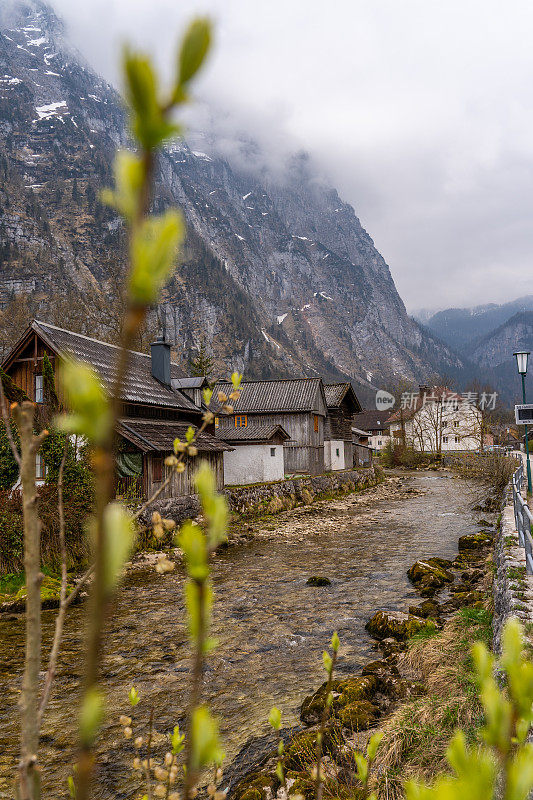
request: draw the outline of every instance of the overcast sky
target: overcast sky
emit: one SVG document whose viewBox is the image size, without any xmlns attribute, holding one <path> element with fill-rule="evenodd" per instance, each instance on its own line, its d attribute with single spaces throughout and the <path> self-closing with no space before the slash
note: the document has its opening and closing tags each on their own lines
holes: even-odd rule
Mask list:
<svg viewBox="0 0 533 800">
<path fill-rule="evenodd" d="M 285 140 L 309 151 L 322 166 L 345 199 L 350 202 L 390 266 L 396 285 L 409 310 L 506 301 L 533 292 L 533 94 L 533 4 L 528 0 L 350 0 L 205 0 L 201 3 L 190 0 L 53 0 L 53 4 L 65 19 L 75 44 L 105 77 L 117 82 L 117 44 L 132 39 L 154 53 L 162 66 L 171 63 L 176 38 L 184 21 L 193 13 L 210 13 L 217 26 L 216 50 L 199 86 L 200 95 L 233 112 L 240 125 L 271 139 L 273 152 Z"/>
</svg>

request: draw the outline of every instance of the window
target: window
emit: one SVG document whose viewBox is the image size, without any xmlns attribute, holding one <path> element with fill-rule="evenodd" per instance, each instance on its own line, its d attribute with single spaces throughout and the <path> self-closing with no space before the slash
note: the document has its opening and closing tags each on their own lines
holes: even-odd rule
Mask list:
<svg viewBox="0 0 533 800">
<path fill-rule="evenodd" d="M 163 461 L 162 457 L 157 457 L 153 459 L 152 478 L 153 482 L 162 482 L 163 465 Z"/>
<path fill-rule="evenodd" d="M 43 459 L 40 454 L 36 454 L 36 463 L 35 461 L 36 469 L 36 479 L 44 479 L 46 475 L 46 467 Z"/>
<path fill-rule="evenodd" d="M 236 415 L 235 418 L 235 427 L 247 427 L 247 415 Z"/>
<path fill-rule="evenodd" d="M 215 416 L 214 421 L 215 428 L 216 430 L 219 426 L 219 417 L 217 416 Z"/>
<path fill-rule="evenodd" d="M 39 375 L 35 375 L 35 394 L 34 392 L 35 399 L 35 403 L 44 403 L 44 390 L 43 375 L 41 374 Z"/>
<path fill-rule="evenodd" d="M 319 431 L 319 419 L 318 415 L 314 415 L 314 431 L 317 432 Z"/>
<path fill-rule="evenodd" d="M 336 448 L 336 457 L 339 457 L 340 455 L 340 453 L 339 448 Z"/>
<path fill-rule="evenodd" d="M 443 436 L 443 443 L 448 443 L 448 436 Z"/>
<path fill-rule="evenodd" d="M 275 457 L 276 453 L 276 449 L 275 447 L 271 447 L 270 449 L 270 453 L 271 457 Z"/>
<path fill-rule="evenodd" d="M 459 421 L 454 421 L 454 427 L 457 427 L 455 428 L 459 427 Z"/>
<path fill-rule="evenodd" d="M 378 446 L 382 446 L 382 440 L 378 440 Z"/>
<path fill-rule="evenodd" d="M 460 438 L 459 436 L 455 436 L 455 443 L 459 443 L 460 442 Z"/>
</svg>

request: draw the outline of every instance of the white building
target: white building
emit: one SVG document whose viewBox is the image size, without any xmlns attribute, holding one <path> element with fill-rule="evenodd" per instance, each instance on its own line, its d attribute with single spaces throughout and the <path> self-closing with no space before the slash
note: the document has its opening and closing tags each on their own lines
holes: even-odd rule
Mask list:
<svg viewBox="0 0 533 800">
<path fill-rule="evenodd" d="M 451 451 L 469 451 L 481 449 L 484 432 L 483 417 L 479 408 L 445 387 L 420 387 L 418 394 L 413 394 L 408 402 L 388 419 L 392 440 L 400 444 L 404 439 L 406 444 L 421 452 L 436 453 Z"/>
<path fill-rule="evenodd" d="M 242 485 L 283 480 L 285 475 L 284 450 L 283 443 L 290 438 L 288 434 L 280 425 L 261 425 L 251 424 L 244 427 L 219 427 L 216 431 L 217 438 L 221 439 L 235 449 L 224 452 L 224 485 Z"/>
</svg>

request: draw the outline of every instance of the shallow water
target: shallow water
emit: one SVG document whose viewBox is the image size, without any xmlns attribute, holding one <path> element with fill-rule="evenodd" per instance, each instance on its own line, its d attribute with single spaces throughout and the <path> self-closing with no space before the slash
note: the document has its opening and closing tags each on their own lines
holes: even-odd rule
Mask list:
<svg viewBox="0 0 533 800">
<path fill-rule="evenodd" d="M 374 501 L 354 496 L 283 514 L 261 530 L 251 543 L 232 547 L 216 556 L 212 567 L 216 596 L 212 633 L 220 643 L 208 661 L 205 679 L 205 698 L 218 717 L 229 761 L 251 736 L 266 733 L 268 712 L 274 703 L 282 709 L 284 725 L 297 723 L 301 699 L 322 681 L 321 653 L 336 628 L 342 641 L 338 672 L 351 674 L 376 653 L 363 625 L 377 607 L 402 610 L 419 599 L 407 579 L 406 570 L 418 557 L 455 557 L 459 536 L 478 529 L 470 513 L 478 493 L 467 482 L 432 473 L 406 478 L 403 485 L 424 491 L 414 496 L 397 491 Z M 163 746 L 164 735 L 182 716 L 187 703 L 188 641 L 183 619 L 182 572 L 161 577 L 148 568 L 130 574 L 109 617 L 104 675 L 110 713 L 103 732 L 96 798 L 119 798 L 137 796 L 129 767 L 134 749 L 122 739 L 117 719 L 127 708 L 127 691 L 133 682 L 143 698 L 136 711 L 143 725 L 153 704 L 157 746 Z M 69 614 L 55 691 L 44 721 L 41 761 L 46 766 L 43 797 L 61 798 L 75 753 L 75 716 L 82 672 L 84 607 L 76 607 Z M 17 756 L 18 738 L 16 709 L 23 655 L 23 623 L 0 618 L 0 798 L 11 798 L 10 779 Z M 333 585 L 314 589 L 305 585 L 308 576 L 319 574 L 329 576 Z M 44 612 L 44 643 L 50 642 L 55 613 Z"/>
</svg>

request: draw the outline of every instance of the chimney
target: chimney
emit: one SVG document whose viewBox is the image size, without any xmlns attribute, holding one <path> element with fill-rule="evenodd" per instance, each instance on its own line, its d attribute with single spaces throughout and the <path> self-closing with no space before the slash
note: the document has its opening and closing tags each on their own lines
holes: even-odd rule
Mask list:
<svg viewBox="0 0 533 800">
<path fill-rule="evenodd" d="M 151 344 L 151 370 L 152 376 L 165 385 L 171 386 L 170 361 L 171 346 L 161 337 Z"/>
</svg>

